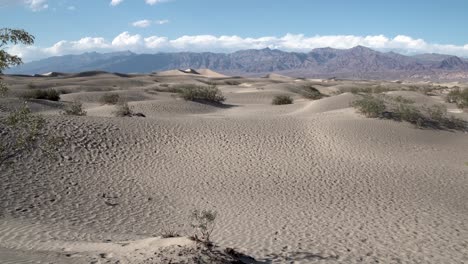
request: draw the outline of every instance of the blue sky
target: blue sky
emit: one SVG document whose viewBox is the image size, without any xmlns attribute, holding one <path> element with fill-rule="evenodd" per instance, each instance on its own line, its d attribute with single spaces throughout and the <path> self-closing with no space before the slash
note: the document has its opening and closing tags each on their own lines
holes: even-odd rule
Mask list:
<svg viewBox="0 0 468 264">
<path fill-rule="evenodd" d="M 36 36 L 36 44 L 32 47 L 10 47 L 10 51 L 22 55 L 27 60 L 50 56 L 93 51 L 105 51 L 127 50 L 152 53 L 163 51 L 205 51 L 228 52 L 240 49 L 269 47 L 293 51 L 305 51 L 322 46 L 331 46 L 337 48 L 347 48 L 358 44 L 381 50 L 394 50 L 404 53 L 438 52 L 464 56 L 468 56 L 468 1 L 464 0 L 405 0 L 290 0 L 286 1 L 248 0 L 225 1 L 221 0 L 34 0 L 0 0 L 0 24 L 6 27 L 23 28 Z"/>
</svg>

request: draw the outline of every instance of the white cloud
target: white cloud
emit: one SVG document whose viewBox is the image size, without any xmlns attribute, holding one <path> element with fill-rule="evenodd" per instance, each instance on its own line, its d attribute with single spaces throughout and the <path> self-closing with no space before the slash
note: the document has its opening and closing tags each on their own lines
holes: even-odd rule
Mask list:
<svg viewBox="0 0 468 264">
<path fill-rule="evenodd" d="M 135 27 L 146 28 L 152 25 L 153 24 L 161 25 L 169 23 L 169 20 L 157 20 L 153 21 L 145 19 L 143 20 L 141 20 L 133 22 L 132 25 L 133 26 Z"/>
<path fill-rule="evenodd" d="M 67 9 L 71 11 L 77 10 L 76 9 L 76 7 L 74 6 L 68 6 Z"/>
<path fill-rule="evenodd" d="M 166 24 L 170 22 L 170 21 L 166 19 L 164 20 L 157 20 L 153 22 L 157 24 L 160 25 Z"/>
<path fill-rule="evenodd" d="M 203 51 L 220 52 L 231 52 L 244 49 L 260 49 L 265 48 L 280 49 L 285 51 L 308 52 L 315 48 L 328 47 L 345 49 L 360 45 L 383 51 L 395 51 L 406 54 L 425 53 L 440 53 L 468 57 L 468 44 L 459 46 L 457 45 L 429 43 L 421 39 L 416 39 L 408 36 L 398 35 L 392 38 L 383 35 L 365 36 L 344 35 L 316 36 L 307 37 L 301 34 L 287 34 L 281 37 L 268 36 L 256 38 L 245 38 L 237 36 L 220 36 L 206 35 L 184 36 L 172 39 L 162 36 L 152 36 L 144 37 L 138 34 L 133 35 L 128 32 L 123 32 L 110 41 L 99 37 L 88 37 L 75 41 L 60 41 L 50 47 L 27 47 L 18 45 L 10 47 L 9 52 L 22 56 L 27 61 L 58 55 L 82 53 L 86 51 L 95 51 L 106 52 L 124 50 L 130 50 L 137 53 L 146 52 L 146 53 L 188 51 L 199 52 Z"/>
<path fill-rule="evenodd" d="M 167 2 L 171 0 L 145 0 L 145 2 L 149 5 L 155 5 L 161 3 Z M 111 1 L 110 5 L 112 6 L 116 6 L 123 2 L 125 0 L 111 0 Z"/>
<path fill-rule="evenodd" d="M 125 49 L 137 47 L 143 44 L 143 40 L 141 36 L 137 34 L 135 35 L 130 35 L 129 32 L 124 32 L 122 33 L 116 37 L 114 39 L 111 44 L 113 47 L 120 48 L 125 48 Z"/>
<path fill-rule="evenodd" d="M 24 0 L 24 4 L 28 7 L 34 12 L 43 10 L 48 8 L 47 0 Z"/>
<path fill-rule="evenodd" d="M 123 0 L 111 0 L 110 5 L 112 6 L 116 6 L 123 2 Z"/>
<path fill-rule="evenodd" d="M 153 50 L 160 49 L 166 47 L 167 47 L 168 43 L 169 43 L 168 38 L 164 37 L 150 36 L 152 37 L 145 38 L 144 41 L 145 47 L 147 47 L 149 49 L 155 49 Z"/>
<path fill-rule="evenodd" d="M 145 0 L 146 3 L 150 5 L 154 5 L 160 3 L 167 2 L 170 0 Z"/>
<path fill-rule="evenodd" d="M 132 23 L 133 26 L 136 27 L 144 28 L 149 27 L 152 23 L 152 21 L 146 19 L 144 20 L 140 20 Z"/>
</svg>

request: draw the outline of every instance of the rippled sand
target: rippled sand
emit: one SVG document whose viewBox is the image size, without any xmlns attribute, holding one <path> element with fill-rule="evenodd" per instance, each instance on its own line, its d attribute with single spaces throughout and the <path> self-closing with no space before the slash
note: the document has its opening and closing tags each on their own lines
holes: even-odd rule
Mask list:
<svg viewBox="0 0 468 264">
<path fill-rule="evenodd" d="M 31 107 L 47 116 L 52 128 L 69 141 L 68 147 L 62 150 L 58 161 L 49 160 L 33 152 L 20 163 L 1 171 L 0 192 L 0 263 L 116 263 L 167 263 L 153 256 L 158 252 L 176 260 L 185 261 L 177 252 L 177 246 L 194 247 L 193 242 L 183 238 L 169 241 L 153 238 L 169 228 L 183 235 L 192 235 L 188 215 L 192 209 L 211 209 L 218 212 L 217 226 L 212 238 L 221 247 L 231 247 L 263 261 L 277 263 L 434 263 L 468 263 L 468 204 L 468 133 L 417 129 L 410 124 L 364 118 L 348 106 L 356 96 L 346 93 L 311 102 L 286 89 L 298 81 L 286 79 L 241 79 L 242 85 L 224 85 L 220 87 L 227 99 L 225 107 L 183 101 L 163 92 L 148 93 L 148 89 L 155 86 L 154 78 L 160 83 L 194 82 L 201 77 L 156 75 L 131 78 L 100 75 L 77 78 L 38 78 L 33 81 L 81 91 L 61 96 L 64 101 L 82 100 L 90 116 L 84 117 L 60 117 L 55 106 L 36 101 Z M 145 114 L 146 118 L 112 118 L 113 106 L 98 104 L 97 99 L 104 91 L 92 91 L 86 84 L 96 87 L 109 87 L 128 97 L 134 110 Z M 270 104 L 274 95 L 290 93 L 296 100 L 293 105 L 275 106 Z M 11 77 L 8 81 L 17 89 L 21 88 L 22 79 Z M 421 95 L 421 100 L 440 100 Z M 467 118 L 467 113 L 458 113 L 458 117 Z M 323 86 L 322 91 L 334 88 Z"/>
</svg>

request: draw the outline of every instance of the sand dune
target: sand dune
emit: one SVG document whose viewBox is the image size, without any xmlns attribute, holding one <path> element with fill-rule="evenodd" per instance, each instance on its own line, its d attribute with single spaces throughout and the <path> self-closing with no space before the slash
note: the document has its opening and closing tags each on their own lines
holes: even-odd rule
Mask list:
<svg viewBox="0 0 468 264">
<path fill-rule="evenodd" d="M 229 76 L 227 76 L 211 70 L 207 69 L 185 69 L 181 70 L 172 70 L 164 71 L 156 73 L 157 76 L 199 76 L 211 78 L 225 78 Z"/>
<path fill-rule="evenodd" d="M 263 78 L 265 78 L 274 80 L 285 81 L 289 81 L 294 80 L 294 78 L 278 74 L 272 73 L 268 74 Z"/>
<path fill-rule="evenodd" d="M 209 69 L 197 69 L 196 71 L 200 74 L 206 77 L 213 78 L 227 78 L 228 76 L 211 70 Z"/>
<path fill-rule="evenodd" d="M 220 247 L 231 247 L 254 257 L 262 263 L 374 263 L 468 263 L 468 165 L 468 133 L 417 128 L 407 123 L 365 118 L 349 106 L 357 95 L 345 93 L 314 101 L 303 98 L 288 87 L 299 84 L 293 80 L 239 79 L 239 85 L 218 85 L 227 100 L 223 106 L 184 101 L 166 92 L 156 92 L 151 89 L 162 84 L 190 83 L 199 84 L 199 77 L 172 71 L 129 78 L 100 74 L 84 77 L 26 79 L 8 76 L 4 78 L 17 91 L 27 90 L 27 84 L 32 80 L 39 86 L 54 83 L 56 89 L 67 89 L 70 93 L 62 95 L 62 101 L 82 100 L 89 115 L 85 117 L 70 117 L 58 115 L 61 103 L 51 103 L 44 108 L 34 107 L 34 111 L 46 113 L 51 131 L 67 139 L 69 145 L 59 150 L 58 160 L 50 160 L 34 151 L 15 165 L 0 171 L 0 259 L 6 263 L 113 263 L 169 263 L 169 259 L 189 262 L 199 252 L 194 242 L 186 238 L 160 239 L 165 230 L 174 230 L 185 236 L 193 234 L 188 215 L 192 209 L 211 209 L 219 212 L 213 239 Z M 133 110 L 146 114 L 146 118 L 113 117 L 115 106 L 99 104 L 99 98 L 108 91 L 126 96 Z M 387 95 L 409 97 L 421 105 L 440 101 L 436 98 L 410 91 L 395 91 Z M 281 94 L 291 95 L 295 100 L 293 105 L 271 106 L 272 97 Z M 329 89 L 334 91 L 348 84 L 337 81 Z M 453 114 L 468 121 L 468 113 L 461 111 Z M 20 101 L 9 98 L 11 106 Z M 198 71 L 202 76 L 213 73 Z"/>
</svg>

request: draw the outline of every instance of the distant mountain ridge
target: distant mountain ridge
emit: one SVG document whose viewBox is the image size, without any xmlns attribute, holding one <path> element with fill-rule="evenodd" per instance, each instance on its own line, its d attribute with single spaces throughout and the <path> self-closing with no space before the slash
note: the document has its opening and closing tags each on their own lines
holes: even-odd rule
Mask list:
<svg viewBox="0 0 468 264">
<path fill-rule="evenodd" d="M 136 54 L 129 51 L 124 52 L 104 53 L 91 52 L 78 55 L 69 55 L 49 58 L 24 64 L 6 72 L 12 74 L 34 74 L 50 72 L 78 72 L 96 70 L 124 73 L 147 73 L 175 69 L 198 68 L 208 68 L 225 74 L 246 75 L 250 76 L 261 75 L 274 72 L 296 77 L 332 77 L 362 79 L 468 79 L 468 60 L 454 56 L 439 54 L 424 54 L 412 56 L 407 56 L 392 52 L 381 52 L 360 46 L 349 49 L 317 48 L 307 53 L 287 52 L 267 48 L 259 50 L 243 50 L 231 53 L 189 52 L 145 54 Z"/>
</svg>

